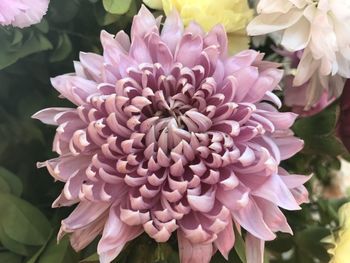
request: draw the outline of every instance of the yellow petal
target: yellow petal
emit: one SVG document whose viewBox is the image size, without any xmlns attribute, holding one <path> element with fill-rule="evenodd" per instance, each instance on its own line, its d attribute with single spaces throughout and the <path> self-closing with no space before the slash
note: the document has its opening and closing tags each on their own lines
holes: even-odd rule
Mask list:
<svg viewBox="0 0 350 263">
<path fill-rule="evenodd" d="M 336 234 L 325 239 L 324 242 L 333 243 L 333 247 L 328 250 L 328 253 L 333 256 L 330 263 L 350 263 L 350 252 L 349 254 L 350 248 L 350 203 L 343 205 L 339 210 L 339 218 L 341 229 Z"/>
<path fill-rule="evenodd" d="M 253 12 L 249 7 L 247 0 L 162 0 L 162 3 L 165 14 L 169 14 L 170 10 L 177 9 L 185 25 L 187 25 L 192 21 L 198 23 L 206 32 L 218 24 L 222 24 L 225 28 L 226 32 L 236 36 L 235 39 L 234 44 L 232 44 L 232 50 L 236 51 L 248 47 L 249 40 L 246 36 L 245 28 L 252 18 L 253 16 Z"/>
</svg>

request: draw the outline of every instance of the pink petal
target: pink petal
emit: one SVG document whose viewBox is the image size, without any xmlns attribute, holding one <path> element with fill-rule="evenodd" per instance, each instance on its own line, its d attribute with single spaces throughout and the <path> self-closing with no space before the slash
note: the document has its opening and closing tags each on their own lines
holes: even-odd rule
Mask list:
<svg viewBox="0 0 350 263">
<path fill-rule="evenodd" d="M 31 25 L 39 23 L 47 11 L 49 3 L 49 0 L 26 0 L 25 3 L 28 7 L 25 11 L 15 16 L 15 20 L 12 23 L 13 26 L 16 26 L 22 28 L 27 27 Z M 14 1 L 10 1 L 12 2 L 7 4 L 12 6 L 13 2 Z"/>
<path fill-rule="evenodd" d="M 156 20 L 150 11 L 143 5 L 142 5 L 137 15 L 135 15 L 133 21 L 131 29 L 131 36 L 132 42 L 137 35 L 140 38 L 144 38 L 146 34 L 153 32 L 158 33 L 158 28 Z"/>
<path fill-rule="evenodd" d="M 188 33 L 183 36 L 178 45 L 175 52 L 175 59 L 176 61 L 181 63 L 185 66 L 189 67 L 193 67 L 196 63 L 202 50 L 203 41 L 202 38 L 197 35 L 193 35 Z"/>
<path fill-rule="evenodd" d="M 248 233 L 246 236 L 245 240 L 246 246 L 246 253 L 247 263 L 263 263 L 264 261 L 264 246 L 265 242 L 262 240 Z"/>
<path fill-rule="evenodd" d="M 79 57 L 81 64 L 88 75 L 90 77 L 97 82 L 102 82 L 102 77 L 103 65 L 104 61 L 102 56 L 97 54 L 80 52 Z"/>
<path fill-rule="evenodd" d="M 228 42 L 227 35 L 223 26 L 224 25 L 218 24 L 220 25 L 217 25 L 205 36 L 204 41 L 204 45 L 206 46 L 210 46 L 214 45 L 215 46 L 219 46 L 220 55 L 223 57 L 227 55 Z"/>
<path fill-rule="evenodd" d="M 289 210 L 297 210 L 301 209 L 297 203 L 287 187 L 282 180 L 279 175 L 273 174 L 267 179 L 263 185 L 253 191 L 252 194 L 260 197 L 270 201 L 283 208 Z"/>
<path fill-rule="evenodd" d="M 166 44 L 174 56 L 176 48 L 182 37 L 183 32 L 184 28 L 182 21 L 178 13 L 174 9 L 167 17 L 164 23 L 164 25 L 162 29 L 161 36 L 162 41 Z"/>
<path fill-rule="evenodd" d="M 40 111 L 39 111 L 33 115 L 32 114 L 32 118 L 37 119 L 46 124 L 53 125 L 58 125 L 57 120 L 62 114 L 63 113 L 70 112 L 74 112 L 75 110 L 71 108 L 62 108 L 56 107 L 54 108 L 47 108 Z"/>
<path fill-rule="evenodd" d="M 234 74 L 238 81 L 238 83 L 244 83 L 244 85 L 240 87 L 240 92 L 237 92 L 235 97 L 235 101 L 240 103 L 251 90 L 253 88 L 254 84 L 258 79 L 259 77 L 259 73 L 257 68 L 253 67 L 246 67 L 235 72 Z"/>
<path fill-rule="evenodd" d="M 224 230 L 219 233 L 217 238 L 214 243 L 215 245 L 227 261 L 229 253 L 233 247 L 235 242 L 235 235 L 233 229 L 232 219 L 230 217 L 228 221 L 229 223 L 225 228 Z"/>
<path fill-rule="evenodd" d="M 243 68 L 251 66 L 256 59 L 259 54 L 257 51 L 253 50 L 247 50 L 239 53 L 229 58 L 225 61 L 225 75 L 230 75 Z"/>
<path fill-rule="evenodd" d="M 87 226 L 91 223 L 93 222 L 104 213 L 107 211 L 111 204 L 105 203 L 80 202 L 79 204 L 74 210 L 66 219 L 62 220 L 62 230 L 66 232 L 72 232 L 75 230 L 86 227 Z"/>
<path fill-rule="evenodd" d="M 261 198 L 257 197 L 255 197 L 255 201 L 262 211 L 266 211 L 263 215 L 265 221 L 268 226 L 273 232 L 277 232 L 280 231 L 286 233 L 293 234 L 292 230 L 288 224 L 287 220 L 283 213 L 281 211 L 276 205 L 271 202 Z"/>
<path fill-rule="evenodd" d="M 293 136 L 289 136 L 291 137 L 287 137 L 275 138 L 273 139 L 277 145 L 280 151 L 281 155 L 281 160 L 285 160 L 291 157 L 301 150 L 302 149 L 304 145 L 304 141 Z"/>
<path fill-rule="evenodd" d="M 71 244 L 75 251 L 79 251 L 83 249 L 88 245 L 102 232 L 105 218 L 103 216 L 102 218 L 96 221 L 89 225 L 85 228 L 76 230 L 70 237 L 70 240 Z"/>
<path fill-rule="evenodd" d="M 189 241 L 179 229 L 177 233 L 180 257 L 180 262 L 183 263 L 209 263 L 213 253 L 213 246 L 211 243 L 207 244 L 194 244 Z"/>
<path fill-rule="evenodd" d="M 51 82 L 54 88 L 59 91 L 61 95 L 69 100 L 75 104 L 78 105 L 84 104 L 87 97 L 92 94 L 98 93 L 97 86 L 95 82 L 76 76 L 67 74 L 65 75 L 58 76 L 54 78 L 51 78 Z"/>
<path fill-rule="evenodd" d="M 142 228 L 139 226 L 129 226 L 122 222 L 119 218 L 117 212 L 119 209 L 119 205 L 113 205 L 110 209 L 108 218 L 105 224 L 103 232 L 102 237 L 99 242 L 97 250 L 100 257 L 100 263 L 109 263 L 116 258 L 123 248 L 126 243 L 131 240 L 135 238 L 143 232 Z"/>
<path fill-rule="evenodd" d="M 276 237 L 268 227 L 264 220 L 262 211 L 259 208 L 252 197 L 249 194 L 248 189 L 241 185 L 232 190 L 226 191 L 218 191 L 217 196 L 218 200 L 226 207 L 230 210 L 233 217 L 239 224 L 249 232 L 259 238 L 266 240 L 272 240 Z"/>
</svg>

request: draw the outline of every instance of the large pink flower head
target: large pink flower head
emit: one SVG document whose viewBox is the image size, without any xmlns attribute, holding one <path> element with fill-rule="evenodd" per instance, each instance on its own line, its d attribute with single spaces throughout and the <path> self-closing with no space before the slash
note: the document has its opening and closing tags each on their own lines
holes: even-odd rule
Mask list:
<svg viewBox="0 0 350 263">
<path fill-rule="evenodd" d="M 27 27 L 33 24 L 39 23 L 44 15 L 46 14 L 49 4 L 49 0 L 0 0 L 0 25 L 11 25 L 22 28 Z"/>
<path fill-rule="evenodd" d="M 75 73 L 56 77 L 51 82 L 62 96 L 75 104 L 75 108 L 48 108 L 37 113 L 33 116 L 48 124 L 58 125 L 52 149 L 60 155 L 38 166 L 46 166 L 53 177 L 66 183 L 54 206 L 66 206 L 79 203 L 71 215 L 62 221 L 60 235 L 71 233 L 71 243 L 76 250 L 82 249 L 102 232 L 98 247 L 101 262 L 110 262 L 119 254 L 126 242 L 145 232 L 158 242 L 166 242 L 174 232 L 178 237 L 181 263 L 207 263 L 217 249 L 226 257 L 234 244 L 234 224 L 247 230 L 248 261 L 256 263 L 262 260 L 263 241 L 275 239 L 275 231 L 292 232 L 279 207 L 290 210 L 300 209 L 299 205 L 307 200 L 307 192 L 303 185 L 309 177 L 289 174 L 279 166 L 280 161 L 290 157 L 302 148 L 303 142 L 295 137 L 289 128 L 295 120 L 296 114 L 278 112 L 273 104 L 280 105 L 280 100 L 272 93 L 283 75 L 274 63 L 262 61 L 262 55 L 254 51 L 245 51 L 233 57 L 227 57 L 227 41 L 224 29 L 220 24 L 207 33 L 193 23 L 185 30 L 176 12 L 168 16 L 160 33 L 160 20 L 156 18 L 143 6 L 134 19 L 131 31 L 131 42 L 123 31 L 114 36 L 102 31 L 101 36 L 103 55 L 80 53 L 80 62 L 75 62 Z"/>
</svg>

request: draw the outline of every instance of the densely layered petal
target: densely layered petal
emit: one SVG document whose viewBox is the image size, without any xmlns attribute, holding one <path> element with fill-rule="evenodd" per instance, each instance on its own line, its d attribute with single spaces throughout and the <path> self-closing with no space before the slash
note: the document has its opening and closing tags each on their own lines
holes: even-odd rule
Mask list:
<svg viewBox="0 0 350 263">
<path fill-rule="evenodd" d="M 122 31 L 115 36 L 103 31 L 101 35 L 103 55 L 80 53 L 80 62 L 75 63 L 76 72 L 53 78 L 52 84 L 62 97 L 72 102 L 72 108 L 51 108 L 40 111 L 33 116 L 45 123 L 58 126 L 53 146 L 59 157 L 39 164 L 46 167 L 53 177 L 65 183 L 62 193 L 55 202 L 54 206 L 79 204 L 69 217 L 63 220 L 60 235 L 71 233 L 72 246 L 79 251 L 90 241 L 102 233 L 98 248 L 101 262 L 111 262 L 120 252 L 126 243 L 144 232 L 158 242 L 166 242 L 175 232 L 178 238 L 181 262 L 195 262 L 208 263 L 214 252 L 218 249 L 226 259 L 235 242 L 234 224 L 248 230 L 247 243 L 257 248 L 251 258 L 261 260 L 264 241 L 274 239 L 277 231 L 292 232 L 280 208 L 292 210 L 299 209 L 299 205 L 307 200 L 307 193 L 302 185 L 308 179 L 280 172 L 279 165 L 280 161 L 290 157 L 301 149 L 302 141 L 294 137 L 290 128 L 296 118 L 295 114 L 278 112 L 277 107 L 281 102 L 273 93 L 283 75 L 278 64 L 263 61 L 263 55 L 255 51 L 244 51 L 232 57 L 228 56 L 227 36 L 222 25 L 217 25 L 207 33 L 195 23 L 184 29 L 176 11 L 169 14 L 161 30 L 158 22 L 146 8 L 142 7 L 132 24 L 131 39 Z"/>
</svg>

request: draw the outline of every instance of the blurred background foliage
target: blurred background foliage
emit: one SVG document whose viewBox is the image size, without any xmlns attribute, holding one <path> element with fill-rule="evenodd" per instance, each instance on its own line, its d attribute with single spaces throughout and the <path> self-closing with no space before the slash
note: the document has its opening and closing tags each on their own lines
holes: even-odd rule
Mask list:
<svg viewBox="0 0 350 263">
<path fill-rule="evenodd" d="M 54 181 L 44 169 L 37 170 L 35 162 L 46 160 L 54 156 L 51 147 L 54 129 L 31 119 L 31 115 L 40 109 L 50 106 L 63 106 L 66 102 L 57 98 L 57 92 L 50 86 L 50 77 L 73 71 L 73 61 L 78 59 L 80 51 L 102 53 L 98 35 L 103 28 L 113 34 L 120 30 L 129 31 L 132 18 L 141 5 L 141 0 L 51 0 L 48 13 L 40 24 L 22 30 L 9 27 L 0 27 L 0 263 L 59 263 L 98 262 L 96 251 L 97 240 L 80 253 L 73 252 L 67 236 L 57 245 L 56 236 L 61 221 L 73 209 L 69 208 L 51 209 L 51 203 L 59 194 L 62 184 Z M 338 101 L 316 116 L 298 120 L 294 126 L 295 133 L 305 140 L 305 150 L 282 165 L 292 172 L 303 174 L 315 174 L 307 186 L 310 191 L 311 203 L 303 206 L 303 210 L 286 214 L 295 236 L 281 234 L 275 241 L 267 243 L 266 262 L 275 263 L 321 263 L 330 261 L 325 246 L 319 241 L 338 227 L 337 211 L 340 205 L 349 200 L 339 189 L 334 189 L 340 176 L 335 176 L 341 165 L 339 157 L 350 160 L 348 153 L 336 135 L 336 129 L 339 112 Z M 179 262 L 175 235 L 167 244 L 157 244 L 144 234 L 130 243 L 115 261 L 121 263 L 146 263 L 153 262 L 172 263 Z M 244 245 L 241 236 L 237 235 L 235 248 L 230 255 L 229 262 L 245 263 Z M 227 262 L 217 253 L 211 261 L 216 263 Z M 270 48 L 271 40 L 262 49 L 268 55 L 274 53 Z"/>
</svg>

